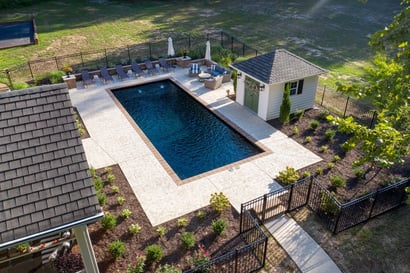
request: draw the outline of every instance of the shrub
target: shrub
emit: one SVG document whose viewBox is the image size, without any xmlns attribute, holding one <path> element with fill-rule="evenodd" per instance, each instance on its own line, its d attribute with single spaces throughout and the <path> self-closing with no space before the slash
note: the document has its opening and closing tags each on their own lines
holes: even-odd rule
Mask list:
<svg viewBox="0 0 410 273">
<path fill-rule="evenodd" d="M 126 273 L 142 273 L 144 272 L 145 262 L 145 257 L 143 256 L 137 256 L 135 259 L 135 261 L 132 261 L 131 264 L 129 264 L 125 272 Z"/>
<path fill-rule="evenodd" d="M 322 192 L 321 197 L 320 205 L 325 214 L 330 215 L 336 215 L 339 211 L 340 210 L 338 205 L 334 202 L 335 201 L 324 192 Z M 336 196 L 335 195 L 332 191 L 332 196 Z"/>
<path fill-rule="evenodd" d="M 211 225 L 212 227 L 213 232 L 218 236 L 222 234 L 225 230 L 227 226 L 227 224 L 225 220 L 223 219 L 218 219 L 214 221 L 213 221 Z"/>
<path fill-rule="evenodd" d="M 103 181 L 100 176 L 96 175 L 95 177 L 94 175 L 93 182 L 94 186 L 97 192 L 101 191 L 104 186 L 104 185 Z"/>
<path fill-rule="evenodd" d="M 279 172 L 277 179 L 284 184 L 290 184 L 296 182 L 299 178 L 299 176 L 295 169 L 291 167 L 287 166 L 285 170 Z"/>
<path fill-rule="evenodd" d="M 35 84 L 37 85 L 54 84 L 63 82 L 62 75 L 63 77 L 65 73 L 62 71 L 50 71 L 35 77 Z"/>
<path fill-rule="evenodd" d="M 322 167 L 318 167 L 316 170 L 316 174 L 321 175 L 323 174 L 323 168 Z"/>
<path fill-rule="evenodd" d="M 357 168 L 353 170 L 354 173 L 356 178 L 359 179 L 364 179 L 365 177 L 365 170 L 360 168 Z"/>
<path fill-rule="evenodd" d="M 140 225 L 138 224 L 131 224 L 128 229 L 129 232 L 133 235 L 134 235 L 138 234 L 141 230 L 142 229 Z"/>
<path fill-rule="evenodd" d="M 312 120 L 311 119 L 310 124 L 311 129 L 316 130 L 318 127 L 320 123 L 320 122 L 316 120 Z"/>
<path fill-rule="evenodd" d="M 280 107 L 279 120 L 282 124 L 286 124 L 289 123 L 291 107 L 290 94 L 290 84 L 286 84 L 285 87 L 285 89 L 283 95 L 282 103 Z"/>
<path fill-rule="evenodd" d="M 325 110 L 321 110 L 323 111 L 320 111 L 319 116 L 319 118 L 323 120 L 327 120 L 327 116 L 329 115 L 329 111 Z"/>
<path fill-rule="evenodd" d="M 332 129 L 327 129 L 325 132 L 325 139 L 329 141 L 333 140 L 336 134 L 336 131 Z"/>
<path fill-rule="evenodd" d="M 182 217 L 178 219 L 177 222 L 178 227 L 183 228 L 181 227 L 186 227 L 188 225 L 188 221 L 187 218 L 183 217 Z"/>
<path fill-rule="evenodd" d="M 166 228 L 163 226 L 159 226 L 156 230 L 159 236 L 159 237 L 163 237 L 164 236 L 166 232 Z"/>
<path fill-rule="evenodd" d="M 30 87 L 30 85 L 25 82 L 18 81 L 14 81 L 16 82 L 13 82 L 12 86 L 14 90 L 16 90 L 25 89 Z"/>
<path fill-rule="evenodd" d="M 208 251 L 207 251 L 203 245 L 200 245 L 198 249 L 194 252 L 193 256 L 186 259 L 186 263 L 188 268 L 192 268 L 203 265 L 211 260 L 211 258 Z"/>
<path fill-rule="evenodd" d="M 310 175 L 312 174 L 308 171 L 304 171 L 302 174 L 302 177 L 305 178 L 312 176 Z"/>
<path fill-rule="evenodd" d="M 126 200 L 123 196 L 119 196 L 117 199 L 117 203 L 120 205 L 122 205 L 125 201 Z"/>
<path fill-rule="evenodd" d="M 345 153 L 355 148 L 356 144 L 355 143 L 351 143 L 348 141 L 344 142 L 344 143 L 340 145 L 342 149 Z"/>
<path fill-rule="evenodd" d="M 90 170 L 90 173 L 93 179 L 94 178 L 98 175 L 97 174 L 95 168 L 92 166 L 88 169 Z"/>
<path fill-rule="evenodd" d="M 182 270 L 175 266 L 167 264 L 163 265 L 161 265 L 156 269 L 155 273 L 181 273 L 182 271 Z"/>
<path fill-rule="evenodd" d="M 154 244 L 147 246 L 145 250 L 146 254 L 146 259 L 147 263 L 154 263 L 159 261 L 162 259 L 163 253 L 161 246 Z"/>
<path fill-rule="evenodd" d="M 312 136 L 306 136 L 305 138 L 305 142 L 308 143 L 310 143 L 312 140 L 313 139 Z"/>
<path fill-rule="evenodd" d="M 220 213 L 230 207 L 230 202 L 228 198 L 221 192 L 219 193 L 215 193 L 211 194 L 210 203 L 214 210 Z"/>
<path fill-rule="evenodd" d="M 298 121 L 302 118 L 304 114 L 304 110 L 302 109 L 300 110 L 296 110 L 294 113 L 294 118 Z"/>
<path fill-rule="evenodd" d="M 108 174 L 107 176 L 107 180 L 110 184 L 114 183 L 114 182 L 116 178 L 113 174 Z"/>
<path fill-rule="evenodd" d="M 399 175 L 397 175 L 391 174 L 393 175 L 389 175 L 382 183 L 382 185 L 386 186 L 391 185 L 397 182 L 401 181 L 405 179 L 406 178 Z"/>
<path fill-rule="evenodd" d="M 115 228 L 116 224 L 117 226 L 117 221 L 116 217 L 112 214 L 108 213 L 106 213 L 101 221 L 102 227 L 107 230 Z"/>
<path fill-rule="evenodd" d="M 185 249 L 189 249 L 193 247 L 194 247 L 195 243 L 195 238 L 193 233 L 191 232 L 184 232 L 181 236 L 180 240 Z"/>
<path fill-rule="evenodd" d="M 298 135 L 299 134 L 299 130 L 297 126 L 294 126 L 293 129 L 293 133 L 294 135 Z"/>
<path fill-rule="evenodd" d="M 328 164 L 328 168 L 331 169 L 335 166 L 335 163 L 333 162 L 329 162 Z"/>
<path fill-rule="evenodd" d="M 329 148 L 327 145 L 323 145 L 320 147 L 320 151 L 323 153 L 326 152 Z"/>
<path fill-rule="evenodd" d="M 117 240 L 112 242 L 108 245 L 108 247 L 109 251 L 112 256 L 112 257 L 117 258 L 125 254 L 125 243 L 121 241 Z"/>
<path fill-rule="evenodd" d="M 128 209 L 123 209 L 121 212 L 120 216 L 124 218 L 124 219 L 128 219 L 129 217 L 130 215 L 131 217 L 132 211 Z"/>
<path fill-rule="evenodd" d="M 59 256 L 54 260 L 53 265 L 57 272 L 60 273 L 73 273 L 81 271 L 84 267 L 82 260 L 81 255 L 72 253 L 73 252 L 69 252 Z"/>
<path fill-rule="evenodd" d="M 112 173 L 112 167 L 105 167 L 104 170 L 104 172 L 108 175 Z"/>
<path fill-rule="evenodd" d="M 340 161 L 341 159 L 342 158 L 338 155 L 335 155 L 333 159 L 334 162 Z"/>
<path fill-rule="evenodd" d="M 341 187 L 345 187 L 346 185 L 346 180 L 341 177 L 336 175 L 337 176 L 331 176 L 330 179 L 332 186 L 337 187 L 335 188 Z"/>
<path fill-rule="evenodd" d="M 24 253 L 29 251 L 30 249 L 30 245 L 27 243 L 22 243 L 18 245 L 14 248 L 21 253 Z"/>
<path fill-rule="evenodd" d="M 202 220 L 203 219 L 206 217 L 206 212 L 201 210 L 199 210 L 197 214 L 197 217 Z"/>
<path fill-rule="evenodd" d="M 100 205 L 100 206 L 104 206 L 105 205 L 107 201 L 107 197 L 104 193 L 100 192 L 97 192 L 96 194 L 98 201 Z"/>
<path fill-rule="evenodd" d="M 119 187 L 117 186 L 111 186 L 111 189 L 114 194 L 118 194 L 120 191 Z"/>
</svg>

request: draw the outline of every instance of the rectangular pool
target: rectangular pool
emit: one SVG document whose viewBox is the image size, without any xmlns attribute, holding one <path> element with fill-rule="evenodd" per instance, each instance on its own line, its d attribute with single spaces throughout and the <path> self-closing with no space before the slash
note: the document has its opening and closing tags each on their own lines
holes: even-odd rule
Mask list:
<svg viewBox="0 0 410 273">
<path fill-rule="evenodd" d="M 189 178 L 253 156 L 263 152 L 260 148 L 246 139 L 191 96 L 170 80 L 166 80 L 147 84 L 111 90 L 113 94 L 168 164 L 181 180 Z"/>
</svg>

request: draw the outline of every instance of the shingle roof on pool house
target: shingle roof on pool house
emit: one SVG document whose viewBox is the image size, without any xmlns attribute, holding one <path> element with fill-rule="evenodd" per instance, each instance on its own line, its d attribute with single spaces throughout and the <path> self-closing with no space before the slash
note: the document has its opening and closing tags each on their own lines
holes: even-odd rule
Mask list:
<svg viewBox="0 0 410 273">
<path fill-rule="evenodd" d="M 99 205 L 88 169 L 88 165 L 76 125 L 71 101 L 65 84 L 58 84 L 17 91 L 0 93 L 0 251 L 24 242 L 36 240 L 46 236 L 70 229 L 74 229 L 81 251 L 87 272 L 98 272 L 86 225 L 96 221 L 104 215 Z"/>
</svg>

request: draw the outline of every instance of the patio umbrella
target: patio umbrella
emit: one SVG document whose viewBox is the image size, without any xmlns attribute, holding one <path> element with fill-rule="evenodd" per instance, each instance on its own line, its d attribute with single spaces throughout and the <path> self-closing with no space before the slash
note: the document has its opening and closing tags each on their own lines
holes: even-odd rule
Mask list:
<svg viewBox="0 0 410 273">
<path fill-rule="evenodd" d="M 206 43 L 206 47 L 205 58 L 206 60 L 211 61 L 211 48 L 209 39 Z"/>
<path fill-rule="evenodd" d="M 169 37 L 168 40 L 168 56 L 173 56 L 175 55 L 175 51 L 173 46 L 173 42 L 171 37 Z"/>
</svg>

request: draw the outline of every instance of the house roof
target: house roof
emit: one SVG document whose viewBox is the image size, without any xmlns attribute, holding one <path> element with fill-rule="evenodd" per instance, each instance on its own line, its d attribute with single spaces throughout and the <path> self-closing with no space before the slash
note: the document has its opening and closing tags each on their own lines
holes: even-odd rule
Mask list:
<svg viewBox="0 0 410 273">
<path fill-rule="evenodd" d="M 74 112 L 65 83 L 0 94 L 0 249 L 16 244 L 22 240 L 63 227 L 70 228 L 70 224 L 83 221 L 101 216 L 102 210 L 98 203 L 86 159 L 73 114 Z"/>
<path fill-rule="evenodd" d="M 284 49 L 277 49 L 275 51 L 254 57 L 244 61 L 232 64 L 231 66 L 236 69 L 243 72 L 260 81 L 267 84 L 280 83 L 322 74 L 327 73 L 327 71 L 288 51 Z"/>
</svg>

